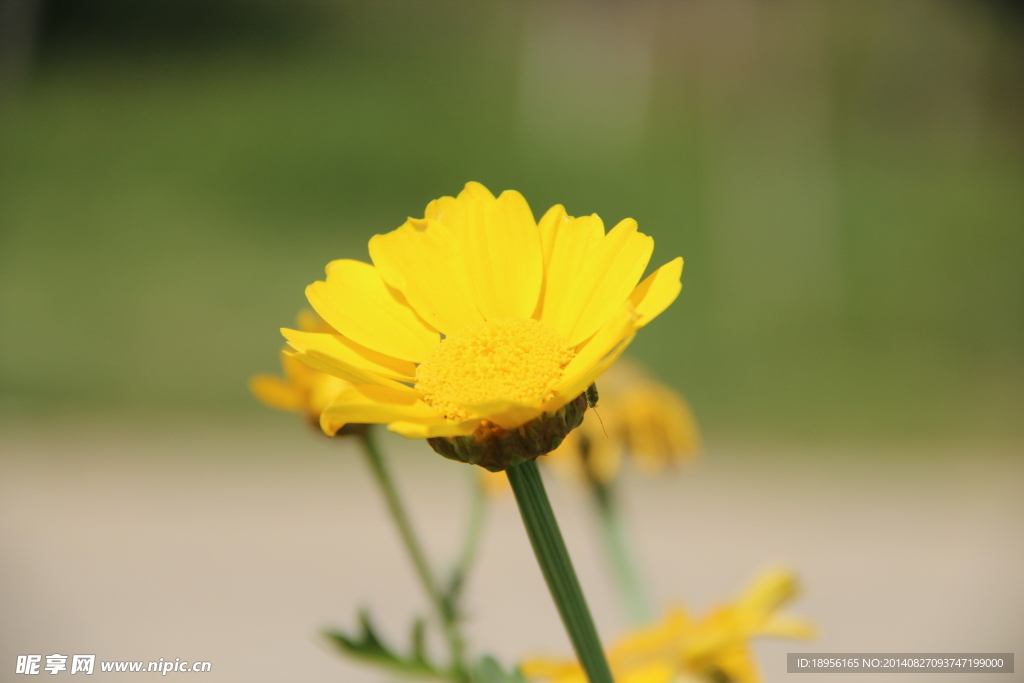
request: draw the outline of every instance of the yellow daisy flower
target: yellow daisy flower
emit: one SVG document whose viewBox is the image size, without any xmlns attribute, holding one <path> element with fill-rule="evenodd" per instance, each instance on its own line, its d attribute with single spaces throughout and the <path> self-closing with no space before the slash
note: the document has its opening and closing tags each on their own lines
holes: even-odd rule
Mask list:
<svg viewBox="0 0 1024 683">
<path fill-rule="evenodd" d="M 737 683 L 758 683 L 760 678 L 749 642 L 752 637 L 759 636 L 783 637 L 806 640 L 814 638 L 816 634 L 815 626 L 803 618 L 775 614 L 778 609 L 798 594 L 797 578 L 789 570 L 777 569 L 766 572 L 753 581 L 737 600 L 717 608 L 696 623 L 694 631 L 680 651 L 683 660 L 689 670 L 697 672 L 720 671 Z"/>
<path fill-rule="evenodd" d="M 344 390 L 352 386 L 350 382 L 312 368 L 293 357 L 286 352 L 282 352 L 281 358 L 284 377 L 264 374 L 254 376 L 249 383 L 251 392 L 263 403 L 272 408 L 304 414 L 315 426 L 319 426 L 321 411 Z M 306 311 L 298 315 L 298 328 L 309 333 L 333 333 L 332 329 L 314 313 Z"/>
<path fill-rule="evenodd" d="M 651 476 L 677 463 L 695 456 L 700 447 L 699 431 L 689 406 L 678 392 L 652 378 L 639 363 L 623 356 L 602 375 L 598 410 L 586 413 L 580 426 L 567 435 L 560 446 L 549 454 L 544 463 L 567 475 L 606 485 L 618 475 L 624 456 L 630 456 L 643 473 Z M 481 475 L 481 482 L 488 494 L 500 495 L 510 491 L 507 480 L 502 474 L 483 471 Z"/>
<path fill-rule="evenodd" d="M 654 379 L 636 362 L 623 357 L 602 376 L 598 410 L 585 415 L 580 427 L 569 434 L 560 446 L 552 453 L 546 462 L 566 472 L 606 485 L 618 474 L 624 456 L 628 455 L 644 474 L 653 475 L 676 463 L 694 456 L 700 446 L 699 431 L 689 406 L 678 392 Z"/>
<path fill-rule="evenodd" d="M 587 408 L 578 404 L 585 390 L 615 361 L 640 329 L 670 305 L 680 291 L 681 259 L 672 260 L 638 284 L 653 250 L 653 239 L 638 232 L 636 222 L 627 218 L 606 233 L 598 216 L 570 217 L 562 206 L 554 206 L 537 222 L 523 196 L 508 190 L 496 198 L 479 183 L 469 183 L 457 197 L 443 197 L 428 204 L 423 219 L 409 219 L 400 228 L 369 240 L 370 264 L 352 260 L 337 260 L 327 265 L 327 278 L 306 288 L 309 303 L 337 333 L 283 330 L 295 358 L 353 384 L 322 411 L 321 426 L 329 435 L 351 422 L 387 424 L 390 430 L 411 438 L 425 438 L 444 455 L 499 470 L 510 466 L 511 450 L 529 459 L 554 448 Z M 478 452 L 479 446 L 517 438 L 535 445 L 533 453 L 524 453 L 523 444 L 497 455 Z"/>
<path fill-rule="evenodd" d="M 693 619 L 681 608 L 670 609 L 659 624 L 630 633 L 608 650 L 608 658 L 615 680 L 621 683 L 677 683 L 681 681 L 730 681 L 734 683 L 757 683 L 761 680 L 748 642 L 755 636 L 772 636 L 808 639 L 815 637 L 815 627 L 807 620 L 775 614 L 776 610 L 795 596 L 797 589 L 796 577 L 787 570 L 773 570 L 762 575 L 735 601 L 719 607 L 700 619 Z M 527 678 L 555 683 L 586 683 L 585 675 L 577 662 L 548 659 L 533 659 L 522 663 L 521 670 Z"/>
</svg>

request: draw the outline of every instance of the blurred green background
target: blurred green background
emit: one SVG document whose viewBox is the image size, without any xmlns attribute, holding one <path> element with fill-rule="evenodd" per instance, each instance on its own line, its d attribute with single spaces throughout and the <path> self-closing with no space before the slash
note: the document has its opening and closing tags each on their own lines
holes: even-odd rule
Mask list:
<svg viewBox="0 0 1024 683">
<path fill-rule="evenodd" d="M 597 212 L 609 225 L 629 215 L 657 242 L 652 268 L 681 253 L 687 261 L 679 302 L 637 338 L 633 354 L 686 394 L 709 435 L 915 440 L 1018 440 L 1024 433 L 1024 37 L 1024 20 L 1014 4 L 945 1 L 745 2 L 304 2 L 53 0 L 4 2 L 0 71 L 0 409 L 9 416 L 61 416 L 83 411 L 264 416 L 245 388 L 248 375 L 276 369 L 280 328 L 304 305 L 303 288 L 335 257 L 366 258 L 366 241 L 471 180 L 522 191 L 538 215 L 557 202 L 576 215 Z"/>
</svg>

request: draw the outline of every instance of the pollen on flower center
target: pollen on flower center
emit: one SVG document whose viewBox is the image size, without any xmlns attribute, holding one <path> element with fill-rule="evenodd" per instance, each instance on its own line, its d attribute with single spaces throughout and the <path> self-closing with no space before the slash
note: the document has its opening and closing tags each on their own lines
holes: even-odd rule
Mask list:
<svg viewBox="0 0 1024 683">
<path fill-rule="evenodd" d="M 429 357 L 416 368 L 416 387 L 425 402 L 444 412 L 448 418 L 460 420 L 470 417 L 471 413 L 466 406 L 506 400 L 529 404 L 548 399 L 574 353 L 549 325 L 533 319 L 502 319 L 470 324 L 442 340 Z"/>
</svg>

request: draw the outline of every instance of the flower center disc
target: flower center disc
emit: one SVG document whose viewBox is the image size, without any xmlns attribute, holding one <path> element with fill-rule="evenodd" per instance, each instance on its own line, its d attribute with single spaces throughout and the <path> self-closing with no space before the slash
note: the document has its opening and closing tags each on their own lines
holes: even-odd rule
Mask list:
<svg viewBox="0 0 1024 683">
<path fill-rule="evenodd" d="M 550 326 L 533 319 L 505 319 L 487 321 L 471 324 L 443 339 L 429 357 L 416 368 L 416 387 L 425 402 L 444 413 L 449 419 L 464 420 L 473 414 L 465 407 L 500 401 L 511 401 L 532 405 L 549 398 L 574 353 Z"/>
</svg>

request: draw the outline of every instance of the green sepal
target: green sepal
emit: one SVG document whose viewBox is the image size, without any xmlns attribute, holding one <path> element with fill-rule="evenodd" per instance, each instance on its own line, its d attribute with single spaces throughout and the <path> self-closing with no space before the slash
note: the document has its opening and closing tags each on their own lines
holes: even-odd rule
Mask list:
<svg viewBox="0 0 1024 683">
<path fill-rule="evenodd" d="M 441 671 L 430 662 L 426 653 L 425 640 L 425 621 L 421 618 L 415 619 L 411 631 L 411 653 L 407 656 L 397 654 L 382 641 L 377 632 L 367 611 L 361 609 L 359 613 L 360 632 L 357 638 L 333 629 L 325 631 L 324 635 L 343 652 L 350 657 L 409 676 L 448 679 L 447 675 Z"/>
<path fill-rule="evenodd" d="M 492 472 L 503 471 L 551 452 L 559 446 L 568 433 L 580 425 L 588 405 L 587 392 L 551 413 L 543 413 L 529 422 L 514 428 L 506 429 L 489 422 L 482 423 L 473 434 L 464 436 L 432 437 L 427 439 L 428 444 L 439 454 L 446 458 L 469 464 L 479 465 Z"/>
</svg>

